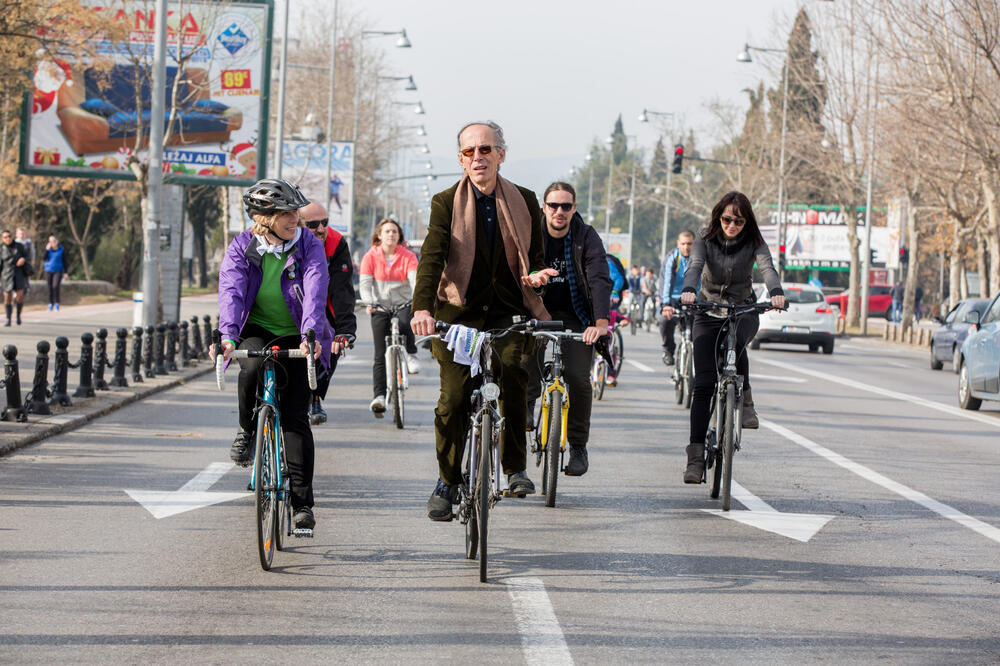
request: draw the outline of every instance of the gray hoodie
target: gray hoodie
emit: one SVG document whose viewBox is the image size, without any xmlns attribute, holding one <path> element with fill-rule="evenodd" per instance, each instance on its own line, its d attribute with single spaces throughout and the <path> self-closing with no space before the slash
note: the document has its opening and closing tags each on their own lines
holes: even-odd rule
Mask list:
<svg viewBox="0 0 1000 666">
<path fill-rule="evenodd" d="M 700 234 L 695 241 L 684 277 L 684 292 L 698 293 L 699 300 L 722 302 L 733 304 L 754 302 L 756 299 L 752 289 L 752 269 L 755 263 L 761 271 L 770 296 L 783 295 L 779 277 L 774 267 L 769 249 L 765 243 L 755 247 L 745 233 L 734 239 L 728 240 L 721 236 L 707 242 Z M 699 276 L 701 280 L 700 292 L 697 288 Z"/>
</svg>

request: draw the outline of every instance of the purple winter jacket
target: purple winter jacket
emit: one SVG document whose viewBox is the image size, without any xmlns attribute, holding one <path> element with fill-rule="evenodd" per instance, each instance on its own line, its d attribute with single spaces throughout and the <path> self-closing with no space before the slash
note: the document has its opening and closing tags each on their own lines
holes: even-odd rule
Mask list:
<svg viewBox="0 0 1000 666">
<path fill-rule="evenodd" d="M 298 241 L 289 252 L 281 279 L 282 292 L 291 317 L 302 333 L 311 327 L 315 332 L 317 341 L 326 352 L 319 355 L 322 365 L 328 368 L 330 348 L 334 334 L 325 315 L 325 309 L 329 278 L 324 246 L 311 232 L 303 230 Z M 262 256 L 257 250 L 257 241 L 248 229 L 235 237 L 228 248 L 220 268 L 218 305 L 219 309 L 219 329 L 224 339 L 230 339 L 238 343 L 262 282 Z"/>
</svg>

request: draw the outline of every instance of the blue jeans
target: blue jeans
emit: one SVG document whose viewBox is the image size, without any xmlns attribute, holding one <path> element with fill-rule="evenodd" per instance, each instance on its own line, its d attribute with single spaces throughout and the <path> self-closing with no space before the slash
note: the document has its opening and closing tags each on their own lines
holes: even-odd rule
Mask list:
<svg viewBox="0 0 1000 666">
<path fill-rule="evenodd" d="M 902 309 L 902 302 L 898 300 L 892 300 L 892 321 L 898 323 L 901 321 Z"/>
</svg>

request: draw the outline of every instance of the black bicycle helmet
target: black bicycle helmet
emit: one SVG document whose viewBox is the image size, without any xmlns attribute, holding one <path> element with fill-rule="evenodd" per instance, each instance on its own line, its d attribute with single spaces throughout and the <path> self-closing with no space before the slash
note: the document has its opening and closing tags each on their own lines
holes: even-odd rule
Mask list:
<svg viewBox="0 0 1000 666">
<path fill-rule="evenodd" d="M 249 188 L 243 196 L 244 205 L 248 215 L 261 214 L 270 214 L 281 211 L 287 211 L 299 209 L 310 203 L 296 186 L 282 179 L 262 179 Z"/>
</svg>

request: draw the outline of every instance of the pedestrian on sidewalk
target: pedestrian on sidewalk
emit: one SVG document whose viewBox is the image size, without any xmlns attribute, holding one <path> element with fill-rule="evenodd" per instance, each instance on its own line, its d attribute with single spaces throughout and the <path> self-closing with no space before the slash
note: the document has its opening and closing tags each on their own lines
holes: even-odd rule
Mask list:
<svg viewBox="0 0 1000 666">
<path fill-rule="evenodd" d="M 60 310 L 60 286 L 65 274 L 64 249 L 54 235 L 49 237 L 45 250 L 43 269 L 45 273 L 48 290 L 48 310 Z"/>
<path fill-rule="evenodd" d="M 901 283 L 897 282 L 890 290 L 891 304 L 891 317 L 893 322 L 898 323 L 901 321 L 903 302 L 905 291 L 905 289 Z"/>
<path fill-rule="evenodd" d="M 12 323 L 12 315 L 16 305 L 16 321 L 19 326 L 22 322 L 21 318 L 24 294 L 28 281 L 28 254 L 24 246 L 16 242 L 10 230 L 3 230 L 0 234 L 0 284 L 3 290 L 6 319 L 5 326 L 9 327 Z"/>
</svg>

